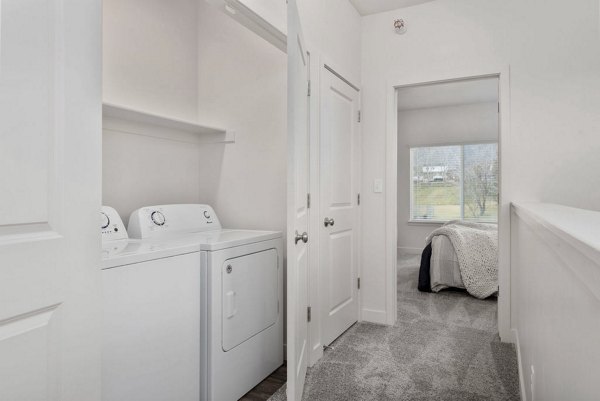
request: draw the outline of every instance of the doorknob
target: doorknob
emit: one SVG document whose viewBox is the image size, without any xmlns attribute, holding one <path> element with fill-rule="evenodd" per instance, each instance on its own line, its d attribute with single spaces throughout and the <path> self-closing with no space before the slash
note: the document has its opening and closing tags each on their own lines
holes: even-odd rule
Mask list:
<svg viewBox="0 0 600 401">
<path fill-rule="evenodd" d="M 335 222 L 333 218 L 329 218 L 327 216 L 324 220 L 324 226 L 327 227 L 330 225 L 333 226 Z"/>
<path fill-rule="evenodd" d="M 299 234 L 297 230 L 295 233 L 295 244 L 297 244 L 301 239 L 303 243 L 307 243 L 308 241 L 308 233 L 306 232 Z"/>
</svg>

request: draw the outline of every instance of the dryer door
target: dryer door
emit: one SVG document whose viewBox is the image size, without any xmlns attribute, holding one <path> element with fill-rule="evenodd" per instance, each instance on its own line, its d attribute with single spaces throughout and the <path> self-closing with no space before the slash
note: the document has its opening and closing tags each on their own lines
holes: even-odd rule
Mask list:
<svg viewBox="0 0 600 401">
<path fill-rule="evenodd" d="M 229 259 L 224 262 L 221 269 L 222 281 L 222 347 L 224 351 L 228 351 L 276 323 L 278 315 L 278 257 L 275 248 L 263 251 Z"/>
</svg>

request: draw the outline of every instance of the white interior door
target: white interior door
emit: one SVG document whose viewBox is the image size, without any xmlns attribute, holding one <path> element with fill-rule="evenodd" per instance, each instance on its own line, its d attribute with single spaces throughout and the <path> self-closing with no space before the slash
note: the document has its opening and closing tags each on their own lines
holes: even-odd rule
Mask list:
<svg viewBox="0 0 600 401">
<path fill-rule="evenodd" d="M 287 397 L 289 401 L 301 400 L 308 360 L 308 323 L 307 319 L 308 297 L 308 234 L 309 212 L 307 202 L 309 187 L 309 133 L 308 82 L 308 56 L 304 46 L 298 12 L 295 0 L 288 0 L 288 40 L 287 44 L 288 58 L 288 169 L 287 209 L 288 211 L 287 228 L 287 358 L 288 366 Z"/>
<path fill-rule="evenodd" d="M 0 172 L 0 325 L 0 400 L 17 401 L 58 400 L 65 401 L 100 400 L 100 242 L 99 217 L 101 188 L 101 0 L 0 0 Z"/>
<path fill-rule="evenodd" d="M 320 147 L 320 257 L 323 343 L 328 345 L 358 320 L 358 226 L 359 222 L 358 207 L 359 165 L 358 91 L 324 67 L 322 77 Z"/>
</svg>

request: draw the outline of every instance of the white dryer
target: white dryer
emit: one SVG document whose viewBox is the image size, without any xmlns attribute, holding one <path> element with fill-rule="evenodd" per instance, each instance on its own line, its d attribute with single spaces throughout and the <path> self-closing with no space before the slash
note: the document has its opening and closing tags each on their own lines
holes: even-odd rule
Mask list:
<svg viewBox="0 0 600 401">
<path fill-rule="evenodd" d="M 200 334 L 200 249 L 197 245 L 161 240 L 142 241 L 129 239 L 121 219 L 114 209 L 104 206 L 101 213 L 103 245 L 101 266 L 102 270 L 103 311 L 102 401 L 198 401 L 200 397 L 200 345 L 198 341 Z"/>
<path fill-rule="evenodd" d="M 199 256 L 201 293 L 200 312 L 200 359 L 201 363 L 200 400 L 213 401 L 232 401 L 237 400 L 280 366 L 283 362 L 283 245 L 281 232 L 223 229 L 211 206 L 194 204 L 190 205 L 167 205 L 144 207 L 132 213 L 129 222 L 128 231 L 131 236 L 144 240 L 166 239 L 171 243 L 180 243 L 182 247 L 198 246 L 200 250 Z"/>
</svg>

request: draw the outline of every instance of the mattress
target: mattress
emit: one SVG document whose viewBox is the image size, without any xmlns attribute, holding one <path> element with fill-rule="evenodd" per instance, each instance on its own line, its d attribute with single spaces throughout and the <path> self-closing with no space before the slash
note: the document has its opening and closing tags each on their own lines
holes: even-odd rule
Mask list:
<svg viewBox="0 0 600 401">
<path fill-rule="evenodd" d="M 438 235 L 433 237 L 431 242 L 432 252 L 430 262 L 430 279 L 431 291 L 436 292 L 450 287 L 457 288 L 465 288 L 461 276 L 459 264 L 457 256 L 453 246 L 448 237 L 444 235 Z"/>
</svg>

